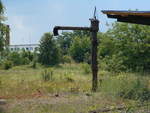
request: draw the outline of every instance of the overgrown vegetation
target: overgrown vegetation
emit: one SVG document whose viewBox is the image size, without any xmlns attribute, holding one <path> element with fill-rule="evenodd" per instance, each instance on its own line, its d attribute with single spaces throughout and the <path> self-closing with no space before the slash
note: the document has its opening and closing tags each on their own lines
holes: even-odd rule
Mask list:
<svg viewBox="0 0 150 113">
<path fill-rule="evenodd" d="M 8 113 L 16 113 L 20 112 L 29 113 L 37 112 L 42 113 L 54 112 L 63 113 L 71 113 L 88 112 L 97 109 L 107 107 L 112 108 L 119 105 L 127 106 L 131 104 L 136 105 L 141 104 L 150 103 L 150 65 L 150 27 L 138 25 L 130 24 L 114 23 L 108 31 L 104 33 L 98 33 L 98 39 L 99 43 L 98 52 L 99 70 L 100 68 L 99 77 L 99 91 L 95 93 L 91 93 L 91 85 L 92 77 L 90 76 L 91 72 L 91 45 L 90 32 L 81 31 L 63 32 L 61 36 L 55 37 L 50 33 L 44 33 L 40 42 L 39 49 L 32 52 L 23 50 L 11 52 L 7 46 L 6 41 L 8 30 L 8 26 L 1 23 L 5 20 L 4 13 L 4 7 L 0 0 L 0 99 L 7 99 L 12 101 L 16 99 L 32 99 L 30 102 L 22 105 L 15 104 L 12 108 L 8 105 Z M 141 112 L 130 107 L 124 112 Z M 34 100 L 35 98 L 43 100 L 39 104 Z M 34 107 L 31 107 L 29 103 L 37 103 Z M 43 99 L 48 99 L 51 101 L 46 101 Z M 59 102 L 58 103 L 56 97 Z"/>
<path fill-rule="evenodd" d="M 114 73 L 125 72 L 149 72 L 150 67 L 150 62 L 149 58 L 150 53 L 149 42 L 150 40 L 149 35 L 149 31 L 150 27 L 146 26 L 136 25 L 130 24 L 114 23 L 112 27 L 105 33 L 100 33 L 98 34 L 99 44 L 99 52 L 98 56 L 100 65 L 99 67 L 103 70 L 110 71 Z M 84 62 L 90 64 L 91 62 L 91 44 L 89 34 L 88 32 L 79 31 L 75 32 L 76 31 L 69 33 L 63 33 L 63 34 L 59 36 L 54 38 L 50 33 L 45 33 L 42 38 L 40 42 L 39 52 L 36 56 L 38 60 L 35 61 L 45 65 L 53 66 L 61 63 L 70 62 L 73 60 L 76 62 Z M 35 65 L 34 54 L 27 51 L 22 51 L 22 52 L 5 53 L 4 51 L 2 55 L 1 56 L 1 61 L 7 57 L 8 60 L 12 61 L 14 65 L 23 65 L 28 64 L 33 61 L 33 65 L 34 63 Z"/>
<path fill-rule="evenodd" d="M 0 63 L 2 68 L 7 70 L 13 67 L 13 66 L 26 65 L 30 64 L 31 62 L 35 62 L 33 59 L 33 53 L 32 53 L 29 51 L 21 50 L 23 51 L 17 52 L 10 52 L 8 51 L 6 56 L 2 58 L 1 58 L 0 62 L 2 63 Z"/>
<path fill-rule="evenodd" d="M 10 69 L 11 67 L 12 69 L 13 64 L 14 63 L 8 60 L 4 60 L 6 61 L 3 61 L 3 68 L 6 70 Z"/>
<path fill-rule="evenodd" d="M 44 70 L 42 73 L 42 78 L 45 82 L 48 81 L 52 81 L 54 79 L 53 76 L 53 70 L 51 69 L 47 70 Z"/>
<path fill-rule="evenodd" d="M 18 98 L 18 94 L 28 98 L 34 95 L 43 96 L 43 94 L 51 94 L 56 93 L 55 97 L 59 97 L 59 93 L 67 93 L 76 94 L 80 95 L 82 93 L 89 97 L 92 96 L 91 91 L 91 76 L 89 76 L 91 73 L 90 61 L 91 57 L 91 48 L 90 37 L 84 33 L 79 31 L 77 32 L 65 33 L 64 32 L 62 36 L 54 37 L 49 33 L 44 34 L 41 40 L 39 50 L 32 53 L 28 51 L 21 51 L 17 52 L 3 51 L 3 54 L 0 60 L 2 69 L 9 70 L 0 72 L 1 82 L 2 80 L 0 91 L 3 92 L 0 96 L 10 98 Z M 148 31 L 149 27 L 142 26 L 136 25 L 115 23 L 112 28 L 105 33 L 98 33 L 99 44 L 100 42 L 98 56 L 100 73 L 99 74 L 99 91 L 95 94 L 102 95 L 106 98 L 111 97 L 111 100 L 115 99 L 120 100 L 120 97 L 124 101 L 128 100 L 133 101 L 137 103 L 149 103 L 150 99 L 149 70 L 149 42 Z M 97 109 L 96 105 L 86 109 L 90 110 Z M 144 73 L 147 73 L 148 76 L 145 76 Z M 8 86 L 6 90 L 4 86 Z M 137 35 L 136 30 L 139 30 Z"/>
<path fill-rule="evenodd" d="M 135 106 L 139 104 L 142 105 L 149 103 L 150 96 L 149 98 L 150 87 L 148 83 L 149 79 L 149 76 L 139 76 L 138 74 L 130 73 L 132 74 L 126 73 L 122 73 L 111 76 L 111 73 L 104 73 L 99 75 L 99 78 L 102 79 L 99 89 L 98 93 L 91 93 L 91 75 L 84 72 L 82 67 L 86 64 L 72 63 L 70 64 L 64 64 L 59 67 L 53 67 L 53 69 L 37 65 L 37 70 L 33 69 L 28 65 L 24 66 L 19 66 L 11 68 L 9 71 L 1 70 L 0 73 L 0 82 L 1 80 L 0 89 L 0 97 L 6 99 L 16 99 L 16 101 L 10 101 L 10 105 L 13 104 L 13 106 L 11 106 L 5 111 L 13 111 L 16 113 L 21 110 L 24 112 L 22 113 L 27 112 L 31 113 L 36 111 L 39 112 L 42 110 L 46 109 L 50 112 L 54 112 L 63 113 L 71 111 L 69 110 L 74 110 L 74 112 L 81 112 L 85 113 L 91 111 L 91 110 L 102 109 L 106 107 L 111 108 L 117 107 L 121 104 L 126 107 Z M 132 108 L 135 113 L 139 109 Z M 54 109 L 56 105 L 60 109 Z M 41 107 L 37 107 L 38 102 Z M 32 104 L 32 110 L 30 104 Z M 67 105 L 69 101 L 69 106 Z M 15 111 L 16 109 L 19 111 Z M 63 109 L 66 108 L 68 109 Z M 148 108 L 143 108 L 146 109 Z"/>
<path fill-rule="evenodd" d="M 100 58 L 107 65 L 109 65 L 105 68 L 109 71 L 114 70 L 114 68 L 118 71 L 123 71 L 142 72 L 146 71 L 148 72 L 150 68 L 150 59 L 149 61 L 150 49 L 149 45 L 150 43 L 150 39 L 149 35 L 150 27 L 148 26 L 137 25 L 131 24 L 118 23 L 114 23 L 111 29 L 110 29 L 105 33 L 101 37 L 101 44 L 99 48 Z"/>
<path fill-rule="evenodd" d="M 105 78 L 102 83 L 101 86 L 100 90 L 104 92 L 109 95 L 112 95 L 116 97 L 121 97 L 127 99 L 131 99 L 143 102 L 146 101 L 150 101 L 150 93 L 149 82 L 149 78 L 135 75 L 134 74 L 122 73 L 116 76 Z"/>
<path fill-rule="evenodd" d="M 4 6 L 1 0 L 0 1 L 0 57 L 3 55 L 4 47 L 6 48 L 8 46 L 7 41 L 9 30 L 10 30 L 8 26 L 3 23 L 4 22 L 6 18 L 4 16 Z"/>
<path fill-rule="evenodd" d="M 30 98 L 34 96 L 41 96 L 49 94 L 55 94 L 56 98 L 60 96 L 59 93 L 68 94 L 68 93 L 80 95 L 83 94 L 89 97 L 94 95 L 91 92 L 91 76 L 89 76 L 91 73 L 91 64 L 90 60 L 91 48 L 90 37 L 85 32 L 79 31 L 77 32 L 65 33 L 64 32 L 62 36 L 54 37 L 49 33 L 44 34 L 41 40 L 39 51 L 36 51 L 33 53 L 24 50 L 17 52 L 4 51 L 0 61 L 0 66 L 4 69 L 9 71 L 0 70 L 1 84 L 0 92 L 1 91 L 0 97 L 18 98 Z M 91 98 L 98 98 L 103 95 L 105 99 L 106 98 L 110 97 L 112 102 L 114 99 L 118 100 L 123 99 L 123 103 L 124 102 L 128 101 L 142 104 L 150 102 L 149 67 L 149 42 L 148 31 L 149 27 L 127 24 L 115 23 L 112 28 L 105 33 L 99 33 L 98 36 L 99 44 L 100 42 L 98 56 L 100 73 L 99 74 L 99 90 L 96 94 L 99 95 Z M 95 104 L 95 106 L 87 107 L 88 111 L 96 109 L 101 106 Z M 136 33 L 135 30 L 139 30 L 137 36 L 137 31 Z M 18 94 L 22 96 L 18 97 Z M 7 89 L 4 87 L 7 86 Z"/>
</svg>

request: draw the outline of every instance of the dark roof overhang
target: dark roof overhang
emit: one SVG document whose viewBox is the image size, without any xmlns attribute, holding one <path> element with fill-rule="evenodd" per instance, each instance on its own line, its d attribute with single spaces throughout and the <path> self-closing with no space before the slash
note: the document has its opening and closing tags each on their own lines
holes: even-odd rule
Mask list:
<svg viewBox="0 0 150 113">
<path fill-rule="evenodd" d="M 150 25 L 150 11 L 123 11 L 109 10 L 103 10 L 102 12 L 105 14 L 107 14 L 108 18 L 112 18 L 117 19 L 118 22 L 124 22 L 138 24 L 146 25 Z"/>
</svg>

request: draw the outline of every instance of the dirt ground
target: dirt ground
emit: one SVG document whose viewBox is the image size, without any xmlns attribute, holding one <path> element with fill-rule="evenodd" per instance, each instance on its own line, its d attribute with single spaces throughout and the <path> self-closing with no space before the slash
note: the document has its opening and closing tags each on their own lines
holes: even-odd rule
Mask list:
<svg viewBox="0 0 150 113">
<path fill-rule="evenodd" d="M 49 94 L 45 95 L 39 92 L 39 94 L 32 95 L 31 97 L 27 96 L 26 97 L 20 96 L 19 98 L 17 97 L 14 99 L 3 99 L 3 104 L 0 105 L 0 113 L 101 113 L 100 111 L 104 109 L 114 109 L 114 107 L 121 106 L 126 106 L 126 103 L 121 100 L 111 100 L 111 98 L 106 98 L 99 94 L 81 93 L 83 94 L 67 93 L 63 93 L 59 94 L 57 93 L 53 94 Z M 145 107 L 138 109 L 137 108 L 133 110 L 130 108 L 131 109 L 126 109 L 119 111 L 111 111 L 106 113 L 150 113 L 150 106 L 145 106 Z"/>
</svg>

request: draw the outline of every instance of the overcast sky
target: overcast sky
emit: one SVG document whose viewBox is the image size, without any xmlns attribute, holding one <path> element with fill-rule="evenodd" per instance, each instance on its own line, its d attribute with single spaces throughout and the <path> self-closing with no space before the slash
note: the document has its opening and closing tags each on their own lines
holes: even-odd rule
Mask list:
<svg viewBox="0 0 150 113">
<path fill-rule="evenodd" d="M 107 18 L 106 16 L 101 13 L 100 14 L 101 10 L 126 10 L 130 9 L 133 10 L 138 9 L 143 11 L 148 10 L 150 10 L 150 0 L 2 0 L 3 3 L 6 9 L 6 11 L 5 15 L 6 15 L 8 19 L 6 23 L 10 25 L 11 29 L 11 44 L 21 44 L 38 43 L 43 33 L 48 32 L 52 32 L 53 27 L 56 25 L 62 25 L 83 26 L 89 26 L 90 22 L 89 23 L 89 18 L 93 17 L 93 12 L 95 4 L 97 7 L 97 12 L 98 18 L 101 22 L 100 26 L 100 30 L 104 32 L 108 29 L 105 25 L 107 21 L 108 23 L 112 22 L 112 20 Z"/>
</svg>

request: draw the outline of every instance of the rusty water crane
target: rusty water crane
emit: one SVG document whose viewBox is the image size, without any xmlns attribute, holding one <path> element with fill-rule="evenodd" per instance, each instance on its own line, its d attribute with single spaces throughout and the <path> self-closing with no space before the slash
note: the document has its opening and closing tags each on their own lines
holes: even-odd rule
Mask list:
<svg viewBox="0 0 150 113">
<path fill-rule="evenodd" d="M 90 31 L 91 33 L 92 50 L 92 56 L 91 54 L 92 58 L 91 63 L 92 63 L 91 67 L 92 71 L 92 77 L 93 75 L 92 82 L 92 91 L 96 92 L 96 91 L 98 87 L 98 75 L 97 77 L 98 69 L 97 54 L 97 48 L 98 44 L 97 39 L 97 33 L 99 30 L 99 20 L 95 19 L 97 18 L 95 17 L 91 19 L 90 18 L 91 26 L 89 27 L 80 27 L 64 26 L 55 26 L 53 30 L 54 36 L 57 36 L 58 34 L 58 30 L 81 30 Z"/>
</svg>

